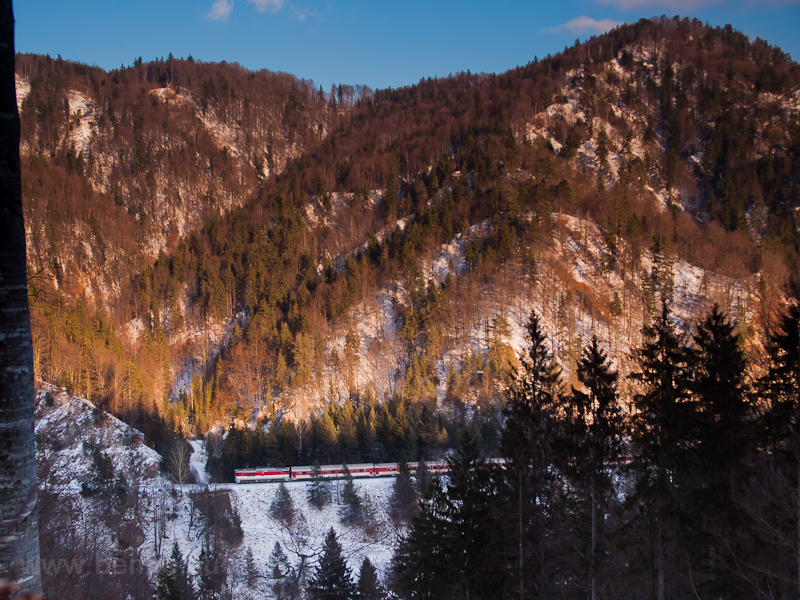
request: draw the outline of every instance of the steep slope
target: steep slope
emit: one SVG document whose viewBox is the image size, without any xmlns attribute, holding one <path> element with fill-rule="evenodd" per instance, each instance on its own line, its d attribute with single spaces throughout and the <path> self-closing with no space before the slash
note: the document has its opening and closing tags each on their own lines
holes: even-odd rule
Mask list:
<svg viewBox="0 0 800 600">
<path fill-rule="evenodd" d="M 596 332 L 622 367 L 642 328 L 662 297 L 672 299 L 686 324 L 717 302 L 731 312 L 755 349 L 781 301 L 780 288 L 797 268 L 794 212 L 799 200 L 798 67 L 779 50 L 730 30 L 709 28 L 696 21 L 665 19 L 639 22 L 502 75 L 460 75 L 362 96 L 343 118 L 305 87 L 308 101 L 330 118 L 304 121 L 287 98 L 283 118 L 322 140 L 270 175 L 241 209 L 207 213 L 200 228 L 179 239 L 152 262 L 112 263 L 119 292 L 105 305 L 85 291 L 75 305 L 68 297 L 59 308 L 38 302 L 40 371 L 129 415 L 156 408 L 177 431 L 203 433 L 214 423 L 313 417 L 323 422 L 322 406 L 352 398 L 357 410 L 390 400 L 393 419 L 404 402 L 414 406 L 412 422 L 427 405 L 433 410 L 477 404 L 497 407 L 526 316 L 533 307 L 541 314 L 567 378 L 586 338 Z M 207 84 L 225 91 L 239 116 L 250 76 L 226 87 L 218 75 L 198 77 L 213 67 L 183 63 L 173 86 L 150 93 L 156 129 L 167 111 L 184 116 L 195 139 L 176 131 L 186 149 L 229 144 L 228 156 L 253 156 L 248 127 L 221 118 L 223 106 L 202 105 Z M 58 280 L 59 266 L 46 259 L 35 210 L 31 211 L 32 268 Z M 110 78 L 139 76 L 140 89 L 155 88 L 151 68 L 168 78 L 158 65 L 140 65 Z M 218 162 L 202 158 L 203 180 L 219 187 L 232 179 L 217 168 Z M 104 186 L 100 166 L 65 181 Z M 126 146 L 131 164 L 147 155 L 148 135 L 137 155 L 135 126 Z M 293 442 L 309 451 L 308 436 L 285 433 L 286 457 Z M 99 236 L 85 229 L 81 248 L 97 248 Z M 179 189 L 187 173 L 175 165 L 169 176 Z M 147 168 L 162 182 L 168 162 Z M 38 158 L 42 173 L 63 172 Z M 175 223 L 196 223 L 176 209 Z M 52 286 L 44 281 L 38 288 L 45 300 Z M 341 426 L 335 409 L 330 423 Z"/>
<path fill-rule="evenodd" d="M 32 248 L 31 265 L 35 270 L 44 269 L 66 293 L 117 299 L 125 287 L 117 270 L 139 268 L 163 251 L 173 250 L 176 240 L 199 226 L 205 216 L 243 205 L 264 179 L 284 168 L 287 160 L 302 153 L 321 139 L 340 114 L 311 83 L 282 74 L 248 72 L 234 64 L 209 65 L 171 58 L 144 65 L 139 59 L 132 67 L 111 72 L 47 57 L 23 55 L 17 58 L 17 93 L 23 128 L 21 142 L 28 228 Z"/>
</svg>

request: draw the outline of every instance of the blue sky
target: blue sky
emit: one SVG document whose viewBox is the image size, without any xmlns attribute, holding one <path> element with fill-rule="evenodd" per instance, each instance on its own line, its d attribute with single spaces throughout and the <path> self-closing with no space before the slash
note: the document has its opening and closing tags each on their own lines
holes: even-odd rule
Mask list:
<svg viewBox="0 0 800 600">
<path fill-rule="evenodd" d="M 694 17 L 715 26 L 729 23 L 752 38 L 758 36 L 790 53 L 795 60 L 800 59 L 800 0 L 565 0 L 545 2 L 517 0 L 478 1 L 394 0 L 121 0 L 18 0 L 14 3 L 17 51 L 48 54 L 110 69 L 129 64 L 140 55 L 145 61 L 170 54 L 202 60 L 237 62 L 247 68 L 288 72 L 329 89 L 331 83 L 364 84 L 373 88 L 394 87 L 414 83 L 423 77 L 443 76 L 461 71 L 500 72 L 562 50 L 580 37 L 581 41 L 621 23 L 664 14 Z"/>
</svg>

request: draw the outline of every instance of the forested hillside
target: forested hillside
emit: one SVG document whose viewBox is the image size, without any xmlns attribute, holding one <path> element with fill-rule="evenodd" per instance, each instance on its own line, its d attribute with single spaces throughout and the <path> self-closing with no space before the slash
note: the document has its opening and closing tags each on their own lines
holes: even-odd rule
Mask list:
<svg viewBox="0 0 800 600">
<path fill-rule="evenodd" d="M 763 349 L 782 309 L 785 286 L 797 269 L 796 215 L 800 166 L 800 70 L 780 50 L 731 30 L 675 18 L 638 22 L 501 75 L 461 74 L 392 91 L 339 86 L 328 93 L 294 77 L 171 58 L 108 72 L 45 57 L 18 57 L 18 94 L 23 125 L 23 171 L 38 376 L 83 394 L 145 430 L 152 444 L 169 435 L 202 435 L 218 424 L 229 432 L 217 460 L 219 477 L 229 477 L 234 464 L 429 456 L 445 449 L 465 427 L 480 430 L 487 448 L 499 453 L 500 411 L 516 370 L 527 316 L 536 309 L 568 381 L 577 383 L 577 363 L 594 333 L 624 375 L 631 371 L 631 353 L 665 297 L 684 328 L 692 325 L 717 302 L 734 322 L 755 376 L 766 368 Z"/>
<path fill-rule="evenodd" d="M 623 379 L 596 338 L 585 348 L 577 368 L 578 384 L 566 387 L 536 313 L 530 316 L 523 374 L 508 396 L 501 436 L 506 463 L 501 469 L 482 458 L 478 438 L 462 436 L 446 482 L 435 481 L 423 492 L 419 510 L 395 554 L 392 577 L 401 598 L 513 597 L 528 598 L 679 598 L 692 596 L 730 598 L 792 598 L 800 584 L 795 562 L 800 552 L 797 542 L 797 439 L 796 422 L 798 390 L 797 336 L 800 314 L 796 306 L 784 316 L 770 343 L 770 367 L 760 378 L 752 378 L 735 328 L 716 306 L 698 323 L 691 337 L 679 331 L 665 302 L 647 329 L 630 375 L 635 391 L 629 399 L 622 394 Z"/>
<path fill-rule="evenodd" d="M 111 71 L 39 56 L 18 56 L 17 79 L 35 369 L 39 378 L 57 386 L 42 396 L 39 446 L 46 505 L 105 507 L 100 529 L 53 508 L 43 521 L 57 551 L 118 546 L 121 557 L 152 547 L 151 578 L 116 579 L 115 597 L 167 597 L 178 585 L 184 598 L 232 593 L 316 598 L 335 588 L 354 598 L 356 585 L 336 531 L 309 526 L 338 514 L 341 538 L 384 545 L 380 573 L 366 560 L 359 581 L 362 597 L 384 598 L 382 582 L 402 598 L 795 598 L 800 587 L 798 532 L 799 265 L 797 212 L 800 205 L 800 68 L 779 49 L 731 30 L 675 17 L 639 21 L 500 75 L 462 73 L 393 91 L 338 85 L 328 91 L 293 76 L 170 57 Z M 123 445 L 158 461 L 135 433 L 65 393 L 80 394 L 138 429 L 180 487 L 191 477 L 190 449 L 205 448 L 210 481 L 229 482 L 236 467 L 398 461 L 402 472 L 379 507 L 346 480 L 335 502 L 321 479 L 309 484 L 302 511 L 295 511 L 287 488 L 276 488 L 268 510 L 258 489 L 216 495 L 247 498 L 246 528 L 231 505 L 210 512 L 207 492 L 186 499 L 178 489 L 131 494 L 141 477 L 110 460 L 120 445 L 99 443 L 102 431 L 128 431 Z M 267 511 L 286 548 L 276 545 L 267 567 L 242 545 L 265 539 L 261 525 Z M 53 471 L 73 454 L 90 465 L 79 499 Z M 410 476 L 406 463 L 448 457 L 448 477 Z M 44 573 L 51 590 L 84 590 L 104 579 L 91 573 L 66 580 Z M 70 439 L 64 406 L 100 438 Z M 166 560 L 167 523 L 187 541 Z M 212 555 L 227 566 L 213 577 L 202 561 Z M 505 456 L 504 467 L 484 459 Z"/>
</svg>

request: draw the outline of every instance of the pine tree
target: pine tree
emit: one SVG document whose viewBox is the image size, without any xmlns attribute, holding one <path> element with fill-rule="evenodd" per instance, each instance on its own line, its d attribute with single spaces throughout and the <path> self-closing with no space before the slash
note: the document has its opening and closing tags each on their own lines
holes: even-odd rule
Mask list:
<svg viewBox="0 0 800 600">
<path fill-rule="evenodd" d="M 327 463 L 331 463 L 331 454 L 335 452 L 338 436 L 338 430 L 328 409 L 325 413 L 320 420 L 315 421 L 314 433 L 317 446 L 317 456 L 326 458 Z"/>
<path fill-rule="evenodd" d="M 200 554 L 195 579 L 197 583 L 198 590 L 197 597 L 203 599 L 215 599 L 224 582 L 226 577 L 226 573 L 223 569 L 219 558 L 216 554 L 212 554 L 208 548 L 203 548 Z M 248 571 L 248 582 L 252 574 Z M 249 565 L 245 565 L 249 570 Z M 257 578 L 257 570 L 255 574 Z"/>
<path fill-rule="evenodd" d="M 345 474 L 345 483 L 342 490 L 342 498 L 343 504 L 340 508 L 339 514 L 342 523 L 349 526 L 362 525 L 364 521 L 363 504 L 362 499 L 355 487 L 354 480 L 348 468 L 344 464 Z"/>
<path fill-rule="evenodd" d="M 276 542 L 270 557 L 267 567 L 267 576 L 270 582 L 270 587 L 274 595 L 277 600 L 286 600 L 295 596 L 297 588 L 297 577 L 296 572 L 282 548 L 279 542 Z"/>
<path fill-rule="evenodd" d="M 694 453 L 708 476 L 715 482 L 716 492 L 722 492 L 723 496 L 715 498 L 717 502 L 724 503 L 729 500 L 738 469 L 751 440 L 749 419 L 752 414 L 747 399 L 747 387 L 745 378 L 746 362 L 733 325 L 716 304 L 710 313 L 698 326 L 694 335 L 695 349 L 692 365 L 695 398 L 693 420 L 695 424 L 697 447 Z"/>
<path fill-rule="evenodd" d="M 245 568 L 247 584 L 248 588 L 253 588 L 257 579 L 258 579 L 259 575 L 251 547 L 248 546 L 245 558 Z"/>
<path fill-rule="evenodd" d="M 158 600 L 182 600 L 183 598 L 180 592 L 176 578 L 165 563 L 159 571 L 157 575 L 157 585 L 154 597 Z"/>
<path fill-rule="evenodd" d="M 399 396 L 395 396 L 392 401 L 395 402 L 395 412 L 393 422 L 394 426 L 393 435 L 395 442 L 395 455 L 399 456 L 404 453 L 407 456 L 416 456 L 416 434 L 408 417 L 406 403 L 405 399 Z"/>
<path fill-rule="evenodd" d="M 746 362 L 733 326 L 717 305 L 698 325 L 694 337 L 695 345 L 692 366 L 694 400 L 692 417 L 694 439 L 692 476 L 684 483 L 686 512 L 694 521 L 694 526 L 688 529 L 686 545 L 693 550 L 698 589 L 709 595 L 732 598 L 744 597 L 736 580 L 729 572 L 749 550 L 750 542 L 736 538 L 735 533 L 743 518 L 739 508 L 741 494 L 748 476 L 747 458 L 752 446 L 752 410 L 748 401 L 748 388 L 745 378 Z"/>
<path fill-rule="evenodd" d="M 331 502 L 331 495 L 329 483 L 321 474 L 319 462 L 315 460 L 312 466 L 312 480 L 307 489 L 307 494 L 308 502 L 318 510 L 320 510 Z"/>
<path fill-rule="evenodd" d="M 392 563 L 394 586 L 403 598 L 434 598 L 447 597 L 453 581 L 460 575 L 451 562 L 451 526 L 449 522 L 449 500 L 439 479 L 435 478 L 429 485 L 420 505 L 419 513 L 412 521 L 411 527 L 396 549 Z"/>
<path fill-rule="evenodd" d="M 785 555 L 785 551 L 775 548 L 777 540 L 794 538 L 792 564 L 781 565 L 784 573 L 794 573 L 794 584 L 795 594 L 800 594 L 800 520 L 795 519 L 794 515 L 800 514 L 800 304 L 798 300 L 800 290 L 795 289 L 793 302 L 782 317 L 778 331 L 771 336 L 769 347 L 770 361 L 769 371 L 759 384 L 762 395 L 768 402 L 767 409 L 758 420 L 759 446 L 767 449 L 767 455 L 773 459 L 760 462 L 766 466 L 766 479 L 769 484 L 761 494 L 761 502 L 755 508 L 761 518 L 770 525 L 759 537 L 761 547 L 776 549 L 770 558 L 773 562 L 770 566 L 774 568 L 774 557 Z M 789 498 L 788 502 L 777 503 L 775 498 Z M 796 489 L 790 488 L 794 480 Z M 795 530 L 791 531 L 793 521 Z"/>
<path fill-rule="evenodd" d="M 529 344 L 527 356 L 523 357 L 523 373 L 513 386 L 504 411 L 505 421 L 502 433 L 503 455 L 508 458 L 507 470 L 509 513 L 516 515 L 515 523 L 510 525 L 518 556 L 516 568 L 520 598 L 524 598 L 526 589 L 544 589 L 545 545 L 547 534 L 547 509 L 542 501 L 552 481 L 548 441 L 552 425 L 553 414 L 560 387 L 560 370 L 546 347 L 546 339 L 541 329 L 538 315 L 533 311 L 526 326 Z"/>
<path fill-rule="evenodd" d="M 412 521 L 411 528 L 396 550 L 392 566 L 398 589 L 405 598 L 438 598 L 495 597 L 505 586 L 506 565 L 498 562 L 503 555 L 498 534 L 501 508 L 498 503 L 501 477 L 491 465 L 479 457 L 476 439 L 464 436 L 458 454 L 449 461 L 449 483 L 446 493 L 439 477 L 433 479 L 420 505 L 419 514 Z"/>
<path fill-rule="evenodd" d="M 418 508 L 418 494 L 411 479 L 410 470 L 407 462 L 401 461 L 399 464 L 399 472 L 393 483 L 392 492 L 389 502 L 389 514 L 396 526 L 403 524 L 407 524 L 416 513 Z"/>
<path fill-rule="evenodd" d="M 310 600 L 355 600 L 357 596 L 357 589 L 352 580 L 352 575 L 342 554 L 342 549 L 335 532 L 331 527 L 325 538 L 319 563 L 313 576 L 308 585 L 308 592 Z"/>
<path fill-rule="evenodd" d="M 284 482 L 281 482 L 277 490 L 275 498 L 270 506 L 270 513 L 271 517 L 288 528 L 292 528 L 296 513 L 293 501 L 287 487 Z"/>
<path fill-rule="evenodd" d="M 800 422 L 798 418 L 800 406 L 800 303 L 794 302 L 783 316 L 778 331 L 772 335 L 769 346 L 770 366 L 768 375 L 761 383 L 764 395 L 770 402 L 770 406 L 762 421 L 763 444 L 773 447 L 787 444 L 800 448 Z"/>
<path fill-rule="evenodd" d="M 379 518 L 379 510 L 377 505 L 370 494 L 365 490 L 362 499 L 362 526 L 366 537 L 374 540 L 381 531 L 381 521 Z"/>
<path fill-rule="evenodd" d="M 565 415 L 558 438 L 554 442 L 561 469 L 571 480 L 581 502 L 590 514 L 590 532 L 587 539 L 589 545 L 585 552 L 585 575 L 591 591 L 591 600 L 596 600 L 601 585 L 600 578 L 604 560 L 605 550 L 602 544 L 605 538 L 603 527 L 606 507 L 613 493 L 612 466 L 618 458 L 622 447 L 623 419 L 617 396 L 617 373 L 611 369 L 606 352 L 600 348 L 597 337 L 593 336 L 590 346 L 585 349 L 576 373 L 582 389 L 572 388 L 571 394 L 566 398 Z"/>
<path fill-rule="evenodd" d="M 384 600 L 386 597 L 386 593 L 379 579 L 375 568 L 367 556 L 365 557 L 361 565 L 358 582 L 358 600 Z"/>
<path fill-rule="evenodd" d="M 173 548 L 170 558 L 162 567 L 157 576 L 158 582 L 155 596 L 159 600 L 193 600 L 195 596 L 195 591 L 188 574 L 188 568 L 177 542 L 175 542 Z"/>
<path fill-rule="evenodd" d="M 360 460 L 357 428 L 354 409 L 349 398 L 345 402 L 341 415 L 341 419 L 339 427 L 339 443 L 341 456 L 343 461 L 356 461 Z"/>
<path fill-rule="evenodd" d="M 418 495 L 421 496 L 425 494 L 431 481 L 430 472 L 424 459 L 420 459 L 417 468 L 415 476 L 416 486 Z"/>
<path fill-rule="evenodd" d="M 375 450 L 377 435 L 376 425 L 377 419 L 376 413 L 374 407 L 368 405 L 368 410 L 364 410 L 365 407 L 362 406 L 361 418 L 359 422 L 359 439 L 361 447 L 361 454 L 363 459 L 371 462 L 376 459 Z"/>
<path fill-rule="evenodd" d="M 644 345 L 636 352 L 640 370 L 629 377 L 638 384 L 638 391 L 634 396 L 635 413 L 632 417 L 631 437 L 638 455 L 635 463 L 638 475 L 635 499 L 645 508 L 640 513 L 643 519 L 651 515 L 654 521 L 655 564 L 658 600 L 665 600 L 668 567 L 666 554 L 667 532 L 666 518 L 676 510 L 676 500 L 673 486 L 684 456 L 688 449 L 687 433 L 691 428 L 687 407 L 690 395 L 689 353 L 686 342 L 677 331 L 672 321 L 667 301 L 662 298 L 662 309 L 652 324 L 644 329 Z"/>
</svg>

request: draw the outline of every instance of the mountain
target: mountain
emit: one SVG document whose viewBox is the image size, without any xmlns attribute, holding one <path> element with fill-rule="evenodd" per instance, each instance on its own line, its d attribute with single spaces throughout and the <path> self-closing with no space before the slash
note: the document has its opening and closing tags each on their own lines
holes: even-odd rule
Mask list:
<svg viewBox="0 0 800 600">
<path fill-rule="evenodd" d="M 800 68 L 779 49 L 730 29 L 707 27 L 697 20 L 661 18 L 623 26 L 558 54 L 499 75 L 464 73 L 395 90 L 372 90 L 342 86 L 329 94 L 291 76 L 172 58 L 109 72 L 36 55 L 17 58 L 36 369 L 40 377 L 79 392 L 157 438 L 162 425 L 182 435 L 203 434 L 216 424 L 267 423 L 275 461 L 307 461 L 312 454 L 378 458 L 446 446 L 459 418 L 494 421 L 523 343 L 523 329 L 532 308 L 538 312 L 568 382 L 584 343 L 596 333 L 623 373 L 660 298 L 669 298 L 686 328 L 718 302 L 732 316 L 758 370 L 764 332 L 771 330 L 784 301 L 783 288 L 797 272 L 796 210 L 800 201 Z M 234 464 L 263 460 L 239 449 Z"/>
</svg>

